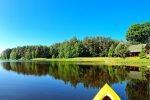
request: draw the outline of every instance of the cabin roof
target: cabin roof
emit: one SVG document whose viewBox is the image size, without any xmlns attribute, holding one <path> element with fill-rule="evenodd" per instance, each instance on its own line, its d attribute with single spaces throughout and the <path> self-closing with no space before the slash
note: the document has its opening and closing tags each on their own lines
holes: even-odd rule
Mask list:
<svg viewBox="0 0 150 100">
<path fill-rule="evenodd" d="M 129 49 L 130 52 L 141 52 L 143 46 L 145 48 L 147 44 L 139 44 L 137 45 L 130 45 L 128 49 Z"/>
</svg>

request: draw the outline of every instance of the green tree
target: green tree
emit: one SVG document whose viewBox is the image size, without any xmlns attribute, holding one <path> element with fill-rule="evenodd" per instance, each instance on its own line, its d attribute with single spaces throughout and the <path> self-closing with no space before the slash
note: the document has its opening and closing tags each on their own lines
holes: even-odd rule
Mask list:
<svg viewBox="0 0 150 100">
<path fill-rule="evenodd" d="M 8 49 L 4 50 L 1 54 L 1 59 L 9 59 L 10 57 L 11 49 Z"/>
<path fill-rule="evenodd" d="M 58 53 L 58 57 L 61 58 L 65 58 L 65 50 L 64 52 L 65 48 L 66 42 L 63 42 L 60 46 Z"/>
<path fill-rule="evenodd" d="M 32 51 L 32 58 L 35 58 L 35 51 Z"/>
<path fill-rule="evenodd" d="M 29 48 L 25 54 L 25 59 L 29 60 L 33 58 L 32 57 L 31 50 Z"/>
<path fill-rule="evenodd" d="M 143 43 L 150 43 L 150 21 L 149 23 L 139 24 L 135 24 L 131 26 L 128 30 L 126 34 L 126 40 L 134 44 Z"/>
<path fill-rule="evenodd" d="M 75 46 L 75 52 L 76 50 L 75 57 L 83 57 L 85 52 L 85 49 L 83 44 L 82 41 L 78 41 L 75 45 L 74 48 Z"/>
<path fill-rule="evenodd" d="M 80 51 L 79 46 L 81 46 L 78 40 L 76 39 L 78 38 L 73 37 L 75 38 L 73 38 L 68 41 L 63 42 L 60 46 L 59 51 L 59 55 L 58 53 L 59 58 L 72 58 L 80 56 L 79 55 L 79 49 Z"/>
<path fill-rule="evenodd" d="M 146 58 L 146 53 L 147 55 L 146 50 L 143 46 L 142 49 L 139 55 L 140 58 L 143 59 L 141 58 Z"/>
<path fill-rule="evenodd" d="M 116 54 L 114 54 L 115 50 L 115 47 L 113 43 L 110 48 L 108 53 L 108 57 L 112 57 Z"/>
<path fill-rule="evenodd" d="M 17 59 L 17 57 L 15 49 L 14 48 L 10 54 L 10 59 L 15 60 Z"/>
<path fill-rule="evenodd" d="M 124 43 L 120 42 L 122 43 L 119 43 L 115 49 L 115 55 L 118 57 L 123 57 L 124 58 L 125 56 L 126 58 L 129 52 L 127 47 Z"/>
<path fill-rule="evenodd" d="M 85 49 L 84 55 L 85 54 L 84 56 L 89 57 L 93 57 L 104 56 L 102 57 L 108 56 L 108 52 L 110 47 L 112 44 L 113 43 L 115 43 L 115 41 L 110 38 L 102 37 L 87 37 L 83 40 L 83 44 Z"/>
<path fill-rule="evenodd" d="M 56 44 L 50 46 L 50 57 L 53 58 L 58 58 L 59 51 L 60 45 L 60 43 L 56 43 Z"/>
</svg>

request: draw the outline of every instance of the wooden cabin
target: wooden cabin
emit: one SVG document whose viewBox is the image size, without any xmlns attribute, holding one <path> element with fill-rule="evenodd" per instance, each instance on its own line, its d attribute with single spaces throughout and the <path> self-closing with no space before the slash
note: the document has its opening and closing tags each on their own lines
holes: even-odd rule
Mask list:
<svg viewBox="0 0 150 100">
<path fill-rule="evenodd" d="M 130 45 L 128 49 L 129 49 L 130 55 L 131 56 L 139 56 L 139 54 L 142 50 L 142 48 L 145 48 L 147 52 L 147 54 L 150 54 L 150 46 L 149 48 L 148 44 L 139 44 L 137 45 Z"/>
</svg>

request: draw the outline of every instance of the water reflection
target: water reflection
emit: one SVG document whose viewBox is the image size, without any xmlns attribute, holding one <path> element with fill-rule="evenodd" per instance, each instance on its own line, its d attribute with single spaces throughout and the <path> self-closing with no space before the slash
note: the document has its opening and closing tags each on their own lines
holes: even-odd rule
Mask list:
<svg viewBox="0 0 150 100">
<path fill-rule="evenodd" d="M 82 65 L 66 62 L 28 62 L 8 62 L 6 63 L 2 63 L 3 68 L 4 68 L 9 71 L 13 71 L 19 73 L 17 74 L 31 75 L 40 76 L 44 75 L 48 75 L 52 76 L 56 79 L 59 79 L 64 81 L 65 83 L 70 82 L 74 87 L 79 83 L 83 83 L 86 88 L 90 87 L 95 88 L 103 86 L 106 83 L 112 84 L 118 82 L 122 82 L 126 80 L 128 75 L 129 71 L 127 71 L 125 67 L 112 66 L 100 65 Z"/>
<path fill-rule="evenodd" d="M 150 87 L 150 83 L 148 81 L 144 80 L 143 81 L 137 80 L 132 80 L 130 81 L 129 81 L 126 88 L 126 92 L 128 96 L 129 100 L 150 100 L 150 95 L 149 97 L 150 92 L 149 94 L 150 90 L 149 87 L 150 89 L 149 85 Z"/>
<path fill-rule="evenodd" d="M 66 83 L 70 83 L 73 87 L 75 87 L 80 83 L 82 83 L 83 84 L 85 88 L 97 88 L 101 87 L 106 83 L 111 84 L 109 85 L 115 84 L 119 82 L 121 83 L 126 81 L 127 83 L 126 89 L 126 94 L 129 100 L 150 100 L 150 81 L 149 74 L 147 74 L 148 70 L 145 66 L 141 66 L 140 68 L 136 67 L 124 66 L 117 66 L 97 65 L 84 65 L 75 63 L 67 62 L 3 62 L 1 64 L 3 68 L 9 71 L 13 71 L 19 74 L 29 75 L 40 76 L 48 75 L 53 77 L 56 79 L 63 80 L 65 84 Z"/>
</svg>

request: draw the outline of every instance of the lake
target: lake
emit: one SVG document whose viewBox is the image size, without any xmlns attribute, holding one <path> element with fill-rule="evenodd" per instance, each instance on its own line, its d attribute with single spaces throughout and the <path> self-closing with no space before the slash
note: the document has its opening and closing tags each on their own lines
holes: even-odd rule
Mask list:
<svg viewBox="0 0 150 100">
<path fill-rule="evenodd" d="M 149 69 L 145 66 L 140 66 L 140 68 L 135 66 L 134 67 L 128 66 L 113 66 L 101 64 L 97 64 L 90 62 L 57 62 L 35 61 L 25 61 L 27 62 L 19 61 L 0 61 L 0 100 L 92 100 L 97 93 L 104 84 L 107 83 L 112 87 L 121 98 L 123 100 L 150 100 L 150 73 Z"/>
</svg>

